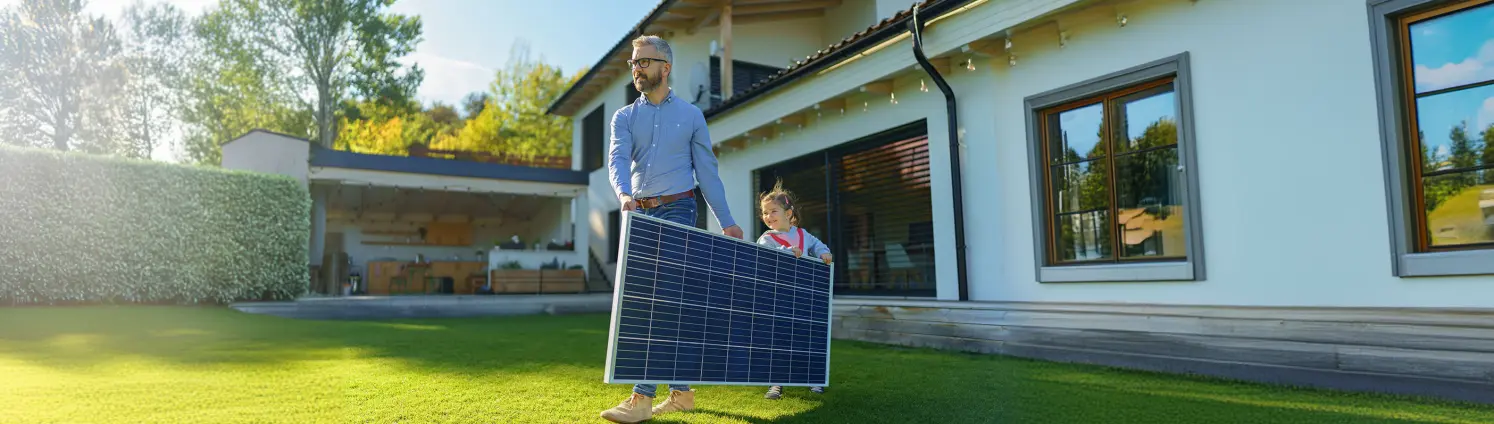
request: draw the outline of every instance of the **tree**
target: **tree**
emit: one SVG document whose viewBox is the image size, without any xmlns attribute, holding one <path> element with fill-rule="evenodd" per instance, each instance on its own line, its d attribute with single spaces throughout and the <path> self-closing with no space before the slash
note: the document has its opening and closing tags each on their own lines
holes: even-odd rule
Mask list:
<svg viewBox="0 0 1494 424">
<path fill-rule="evenodd" d="M 304 102 L 313 115 L 315 141 L 330 148 L 336 135 L 336 108 L 348 96 L 379 100 L 391 105 L 402 105 L 411 99 L 423 76 L 423 71 L 414 66 L 402 73 L 398 58 L 410 53 L 420 40 L 421 26 L 419 18 L 381 12 L 395 0 L 223 0 L 220 9 L 213 12 L 228 38 L 243 44 L 220 46 L 228 54 L 251 53 L 263 68 L 280 75 L 288 75 L 296 93 L 309 93 L 314 98 Z"/>
<path fill-rule="evenodd" d="M 180 127 L 180 111 L 183 106 L 186 82 L 185 67 L 191 50 L 188 18 L 180 9 L 168 3 L 159 3 L 149 6 L 138 0 L 124 11 L 124 61 L 128 76 L 121 113 L 125 127 L 123 132 L 131 149 L 141 156 L 149 156 L 156 147 L 168 143 L 172 134 Z"/>
<path fill-rule="evenodd" d="M 1467 169 L 1477 166 L 1478 158 L 1473 141 L 1467 132 L 1467 122 L 1463 121 L 1458 125 L 1451 128 L 1449 133 L 1450 145 L 1450 163 L 1452 169 Z M 1473 173 L 1467 172 L 1458 174 L 1455 178 L 1460 189 L 1475 184 Z"/>
<path fill-rule="evenodd" d="M 407 105 L 392 105 L 382 101 L 353 102 L 345 108 L 349 111 L 340 121 L 340 132 L 334 146 L 335 149 L 363 153 L 401 156 L 406 155 L 410 146 L 416 144 L 431 144 L 436 140 L 452 137 L 460 123 L 460 119 L 452 108 L 438 103 L 426 110 L 421 110 L 418 104 L 411 102 Z"/>
<path fill-rule="evenodd" d="M 584 69 L 567 78 L 561 70 L 540 60 L 531 60 L 527 43 L 521 40 L 513 47 L 505 69 L 499 70 L 490 86 L 489 96 L 477 115 L 470 120 L 452 143 L 452 147 L 467 150 L 503 153 L 521 158 L 532 158 L 536 156 L 564 156 L 570 154 L 572 125 L 569 117 L 546 114 L 545 108 L 585 73 Z M 469 101 L 476 97 L 468 95 Z M 476 108 L 468 106 L 469 112 Z"/>
<path fill-rule="evenodd" d="M 1482 130 L 1481 138 L 1484 144 L 1481 159 L 1482 166 L 1489 167 L 1494 166 L 1494 123 Z M 1486 168 L 1483 172 L 1482 184 L 1494 184 L 1494 169 Z"/>
<path fill-rule="evenodd" d="M 270 53 L 250 40 L 256 33 L 247 29 L 240 16 L 234 13 L 230 0 L 226 0 L 215 9 L 195 19 L 192 24 L 192 34 L 197 53 L 187 58 L 186 101 L 182 111 L 182 118 L 187 127 L 184 143 L 186 157 L 190 162 L 214 166 L 221 162 L 221 144 L 257 128 L 279 132 L 299 137 L 311 137 L 311 113 L 303 102 L 294 77 L 280 72 L 280 67 L 269 59 Z"/>
<path fill-rule="evenodd" d="M 433 122 L 443 125 L 454 127 L 461 124 L 462 118 L 458 112 L 451 106 L 443 104 L 439 102 L 434 102 L 431 107 L 424 112 Z"/>
<path fill-rule="evenodd" d="M 83 16 L 83 0 L 25 0 L 0 12 L 0 74 L 6 75 L 0 83 L 0 136 L 13 144 L 34 145 L 41 143 L 56 150 L 84 150 L 102 152 L 114 150 L 109 137 L 113 123 L 107 107 L 97 100 L 112 98 L 124 71 L 115 60 L 121 47 L 112 25 L 105 18 Z"/>
<path fill-rule="evenodd" d="M 491 98 L 486 92 L 474 92 L 469 94 L 462 100 L 462 106 L 464 113 L 464 118 L 469 120 L 478 116 L 484 109 Z"/>
</svg>

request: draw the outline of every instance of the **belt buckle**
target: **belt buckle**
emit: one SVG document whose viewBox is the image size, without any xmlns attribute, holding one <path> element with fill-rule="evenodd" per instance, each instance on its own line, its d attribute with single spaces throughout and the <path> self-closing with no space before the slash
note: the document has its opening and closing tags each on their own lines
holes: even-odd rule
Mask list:
<svg viewBox="0 0 1494 424">
<path fill-rule="evenodd" d="M 655 197 L 648 198 L 638 199 L 640 209 L 651 209 L 660 206 L 659 198 Z"/>
</svg>

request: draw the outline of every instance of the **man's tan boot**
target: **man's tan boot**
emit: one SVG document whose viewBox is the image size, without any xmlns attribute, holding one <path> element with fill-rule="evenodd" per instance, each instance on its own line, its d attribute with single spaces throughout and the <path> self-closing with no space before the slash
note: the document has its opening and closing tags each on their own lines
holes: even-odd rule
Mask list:
<svg viewBox="0 0 1494 424">
<path fill-rule="evenodd" d="M 687 411 L 694 408 L 694 390 L 687 391 L 672 390 L 670 396 L 663 402 L 652 409 L 652 414 L 657 415 L 672 412 L 678 412 Z"/>
<path fill-rule="evenodd" d="M 652 411 L 650 407 L 654 398 L 637 393 L 633 393 L 630 397 L 615 407 L 604 411 L 600 414 L 601 418 L 617 423 L 623 423 L 628 424 L 641 422 L 651 419 L 652 415 Z"/>
</svg>

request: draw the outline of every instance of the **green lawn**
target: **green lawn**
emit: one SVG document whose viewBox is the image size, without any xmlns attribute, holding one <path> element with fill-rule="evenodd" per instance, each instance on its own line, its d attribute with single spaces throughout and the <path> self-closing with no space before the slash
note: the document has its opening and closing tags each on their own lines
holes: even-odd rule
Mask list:
<svg viewBox="0 0 1494 424">
<path fill-rule="evenodd" d="M 94 307 L 86 308 L 0 308 L 0 423 L 188 422 L 220 423 L 411 422 L 555 423 L 602 422 L 596 414 L 628 395 L 628 386 L 601 384 L 607 333 L 605 315 L 376 322 L 301 321 L 243 314 L 222 308 L 137 307 Z M 697 411 L 660 416 L 652 422 L 741 423 L 787 422 L 1216 423 L 1436 422 L 1441 423 L 1494 422 L 1494 408 L 1392 397 L 1300 390 L 1080 366 L 839 341 L 833 344 L 832 383 L 824 396 L 793 387 L 780 402 L 761 399 L 762 387 L 697 386 Z"/>
</svg>

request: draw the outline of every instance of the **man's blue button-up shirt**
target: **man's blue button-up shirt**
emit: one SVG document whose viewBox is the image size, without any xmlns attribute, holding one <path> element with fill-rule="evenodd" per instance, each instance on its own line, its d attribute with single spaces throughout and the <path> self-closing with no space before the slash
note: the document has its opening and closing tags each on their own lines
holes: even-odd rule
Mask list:
<svg viewBox="0 0 1494 424">
<path fill-rule="evenodd" d="M 699 108 L 675 96 L 672 90 L 660 104 L 652 104 L 644 94 L 631 104 L 618 109 L 612 117 L 608 167 L 610 180 L 617 195 L 630 194 L 636 199 L 681 193 L 695 188 L 698 182 L 703 197 L 723 229 L 735 225 L 725 200 L 724 188 L 718 174 L 718 164 L 711 147 L 711 141 L 704 116 Z"/>
</svg>

